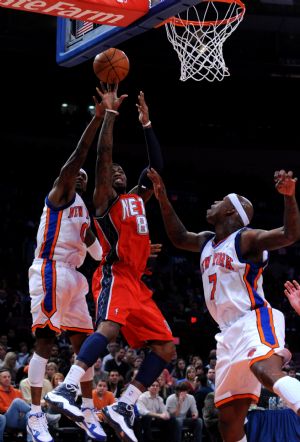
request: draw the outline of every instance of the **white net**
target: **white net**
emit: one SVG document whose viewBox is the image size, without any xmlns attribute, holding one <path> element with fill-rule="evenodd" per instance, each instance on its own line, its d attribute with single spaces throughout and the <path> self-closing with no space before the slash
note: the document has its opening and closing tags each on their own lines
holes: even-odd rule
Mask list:
<svg viewBox="0 0 300 442">
<path fill-rule="evenodd" d="M 180 80 L 184 81 L 191 79 L 198 81 L 205 79 L 211 82 L 216 80 L 221 81 L 226 76 L 230 75 L 225 63 L 223 55 L 223 45 L 225 41 L 237 27 L 244 17 L 245 7 L 243 3 L 239 0 L 206 0 L 199 3 L 197 7 L 191 7 L 176 17 L 170 18 L 165 25 L 167 36 L 178 56 L 181 64 L 181 71 Z"/>
</svg>

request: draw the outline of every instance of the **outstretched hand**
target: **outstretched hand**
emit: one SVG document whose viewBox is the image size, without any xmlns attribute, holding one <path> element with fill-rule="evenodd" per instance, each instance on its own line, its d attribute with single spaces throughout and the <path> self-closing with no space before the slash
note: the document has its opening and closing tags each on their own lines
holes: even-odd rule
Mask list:
<svg viewBox="0 0 300 442">
<path fill-rule="evenodd" d="M 288 299 L 291 305 L 298 314 L 300 315 L 300 286 L 298 282 L 294 280 L 292 282 L 288 281 L 284 284 L 285 288 L 284 292 Z"/>
<path fill-rule="evenodd" d="M 149 110 L 144 97 L 144 94 L 141 90 L 138 96 L 138 104 L 136 104 L 139 114 L 139 120 L 142 125 L 143 125 L 147 124 L 150 120 L 149 119 Z"/>
<path fill-rule="evenodd" d="M 159 201 L 166 197 L 166 189 L 163 181 L 160 175 L 152 168 L 150 168 L 147 173 L 147 175 L 152 182 L 153 183 L 153 187 L 154 193 L 156 197 Z"/>
<path fill-rule="evenodd" d="M 150 256 L 148 257 L 152 258 L 156 258 L 158 255 L 158 253 L 160 253 L 162 249 L 162 244 L 152 244 L 150 240 Z"/>
<path fill-rule="evenodd" d="M 98 94 L 101 98 L 102 102 L 98 105 L 101 106 L 103 110 L 104 113 L 105 109 L 109 109 L 117 111 L 121 105 L 124 99 L 128 97 L 128 95 L 124 94 L 119 97 L 117 95 L 118 88 L 118 84 L 111 85 L 109 84 L 105 85 L 105 84 L 101 82 L 101 86 L 96 88 Z"/>
<path fill-rule="evenodd" d="M 292 171 L 286 172 L 285 170 L 275 171 L 274 176 L 275 186 L 278 192 L 282 194 L 287 196 L 291 196 L 295 195 L 295 185 L 296 187 L 297 178 L 292 176 L 294 175 Z"/>
</svg>

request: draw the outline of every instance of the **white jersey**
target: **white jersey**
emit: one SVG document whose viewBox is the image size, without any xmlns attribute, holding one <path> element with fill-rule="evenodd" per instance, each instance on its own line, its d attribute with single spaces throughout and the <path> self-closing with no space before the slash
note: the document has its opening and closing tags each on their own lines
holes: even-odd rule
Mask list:
<svg viewBox="0 0 300 442">
<path fill-rule="evenodd" d="M 54 207 L 46 196 L 45 205 L 41 217 L 37 237 L 37 246 L 35 252 L 35 258 L 46 259 L 65 263 L 75 267 L 80 267 L 83 263 L 86 256 L 87 248 L 84 242 L 86 231 L 90 224 L 90 217 L 86 206 L 81 197 L 76 193 L 72 201 L 65 205 L 60 207 Z"/>
<path fill-rule="evenodd" d="M 265 298 L 262 283 L 262 273 L 267 261 L 259 264 L 256 264 L 243 260 L 240 253 L 240 236 L 243 229 L 240 229 L 218 243 L 214 244 L 214 237 L 205 244 L 201 253 L 200 262 L 205 299 L 207 307 L 211 315 L 218 324 L 221 330 L 232 325 L 236 321 L 250 311 L 256 309 L 269 306 Z M 267 259 L 267 252 L 264 252 L 264 259 Z"/>
</svg>

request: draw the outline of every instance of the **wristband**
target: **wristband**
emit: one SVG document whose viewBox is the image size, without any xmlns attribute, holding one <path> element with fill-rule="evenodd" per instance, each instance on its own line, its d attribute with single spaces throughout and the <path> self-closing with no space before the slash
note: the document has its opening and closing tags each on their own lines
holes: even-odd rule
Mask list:
<svg viewBox="0 0 300 442">
<path fill-rule="evenodd" d="M 151 122 L 150 119 L 147 123 L 142 125 L 144 129 L 145 128 L 146 128 L 150 126 L 151 124 Z"/>
<path fill-rule="evenodd" d="M 115 110 L 111 109 L 105 109 L 106 112 L 115 113 L 113 114 L 119 115 L 119 112 Z"/>
</svg>

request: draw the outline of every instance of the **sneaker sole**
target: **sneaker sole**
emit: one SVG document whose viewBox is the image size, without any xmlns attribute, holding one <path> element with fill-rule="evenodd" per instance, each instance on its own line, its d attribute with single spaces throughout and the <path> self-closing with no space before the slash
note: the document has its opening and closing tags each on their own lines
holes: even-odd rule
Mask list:
<svg viewBox="0 0 300 442">
<path fill-rule="evenodd" d="M 45 401 L 51 405 L 55 411 L 59 411 L 58 412 L 63 414 L 70 419 L 75 422 L 83 422 L 84 418 L 84 416 L 78 415 L 73 414 L 71 411 L 65 408 L 64 409 L 64 404 L 61 402 L 51 400 L 49 397 L 44 397 Z"/>
<path fill-rule="evenodd" d="M 30 434 L 31 438 L 32 436 L 33 442 L 39 442 L 34 436 L 29 426 L 27 424 L 26 429 L 27 433 Z M 48 442 L 54 442 L 54 439 L 50 439 L 52 440 Z"/>
<path fill-rule="evenodd" d="M 118 423 L 116 423 L 104 409 L 102 409 L 102 413 L 104 417 L 104 421 L 113 428 L 116 433 L 117 437 L 123 442 L 134 442 L 130 437 L 126 435 L 126 434 Z"/>
<path fill-rule="evenodd" d="M 76 422 L 76 423 L 81 429 L 85 431 L 85 432 L 88 436 L 89 437 L 96 441 L 101 442 L 105 442 L 107 441 L 107 437 L 105 436 L 101 436 L 100 435 L 101 439 L 96 439 L 96 438 L 89 430 L 85 425 L 83 422 Z"/>
</svg>

